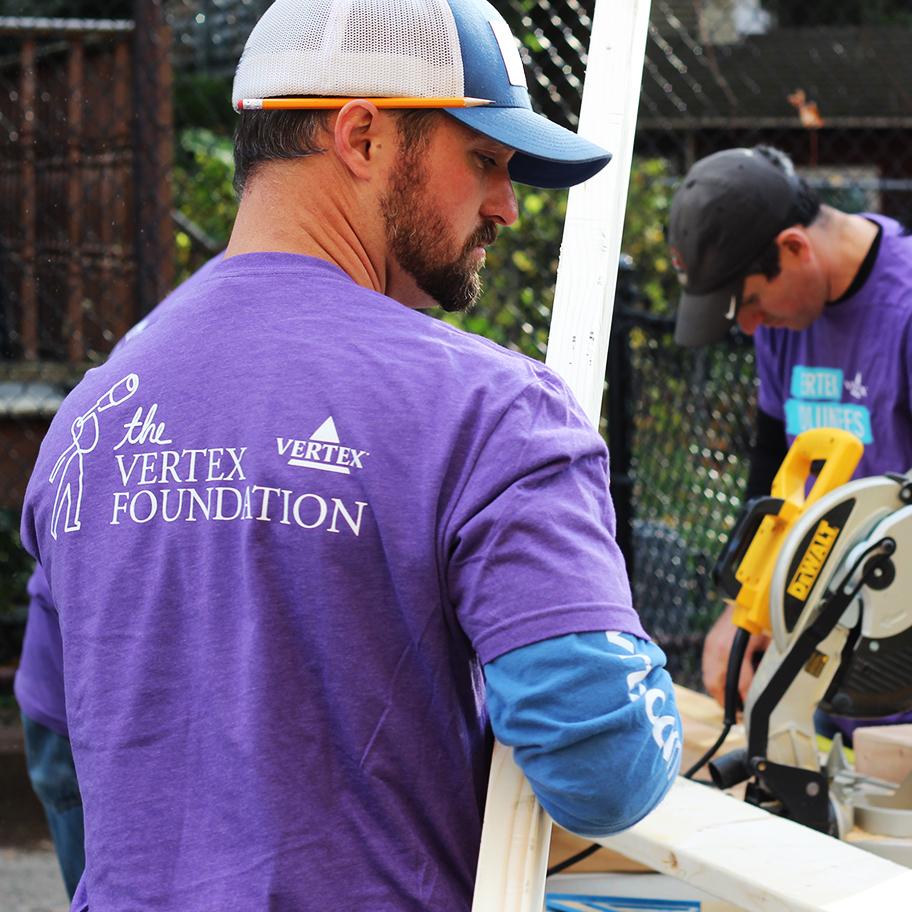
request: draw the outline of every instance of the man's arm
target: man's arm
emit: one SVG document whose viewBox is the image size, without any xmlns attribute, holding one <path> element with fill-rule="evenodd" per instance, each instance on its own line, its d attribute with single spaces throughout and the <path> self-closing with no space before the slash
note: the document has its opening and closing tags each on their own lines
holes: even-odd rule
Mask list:
<svg viewBox="0 0 912 912">
<path fill-rule="evenodd" d="M 664 667 L 666 658 L 657 645 L 630 634 L 594 632 L 552 638 L 507 652 L 485 665 L 488 705 L 496 738 L 514 749 L 515 757 L 545 810 L 563 827 L 581 835 L 602 836 L 628 828 L 650 812 L 664 796 L 678 772 L 681 752 L 681 729 L 670 678 Z"/>
</svg>

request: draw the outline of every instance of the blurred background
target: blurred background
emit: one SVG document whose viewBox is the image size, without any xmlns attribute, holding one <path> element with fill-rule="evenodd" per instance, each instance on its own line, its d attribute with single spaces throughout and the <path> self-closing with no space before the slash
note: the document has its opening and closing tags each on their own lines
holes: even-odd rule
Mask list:
<svg viewBox="0 0 912 912">
<path fill-rule="evenodd" d="M 701 637 L 720 609 L 708 574 L 739 509 L 756 404 L 751 342 L 737 335 L 709 349 L 686 353 L 672 345 L 670 316 L 678 290 L 662 235 L 671 195 L 679 178 L 695 160 L 719 148 L 767 143 L 785 150 L 826 201 L 847 211 L 877 211 L 904 218 L 912 209 L 912 5 L 901 0 L 653 0 L 602 428 L 610 443 L 619 532 L 646 627 L 666 649 L 679 682 L 698 687 Z M 11 686 L 24 625 L 29 561 L 18 545 L 21 497 L 42 437 L 62 398 L 165 293 L 224 246 L 233 217 L 230 82 L 243 42 L 267 0 L 0 0 L 0 714 L 16 715 Z M 485 297 L 470 316 L 444 318 L 540 359 L 545 354 L 566 195 L 521 188 L 522 217 L 489 253 Z M 521 40 L 535 106 L 555 120 L 576 127 L 594 0 L 494 0 Z"/>
</svg>

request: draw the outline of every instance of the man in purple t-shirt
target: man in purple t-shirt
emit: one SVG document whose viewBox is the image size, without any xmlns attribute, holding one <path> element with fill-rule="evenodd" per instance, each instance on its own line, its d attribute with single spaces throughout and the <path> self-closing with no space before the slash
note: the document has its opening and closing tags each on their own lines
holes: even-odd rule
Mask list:
<svg viewBox="0 0 912 912">
<path fill-rule="evenodd" d="M 766 147 L 720 151 L 698 162 L 685 177 L 672 205 L 668 238 L 684 288 L 677 316 L 676 341 L 688 346 L 718 341 L 736 320 L 742 331 L 754 335 L 759 388 L 757 433 L 746 497 L 768 494 L 773 478 L 795 435 L 815 427 L 839 427 L 855 433 L 866 446 L 855 476 L 907 471 L 912 465 L 912 237 L 898 222 L 882 216 L 846 214 L 823 204 L 782 152 Z M 734 632 L 730 608 L 724 612 L 706 639 L 703 658 L 704 684 L 722 702 L 726 663 Z M 752 677 L 751 655 L 765 647 L 766 639 L 753 636 L 742 670 L 740 688 L 743 696 Z M 877 722 L 908 721 L 910 715 L 901 713 Z M 847 733 L 856 725 L 848 719 L 839 722 Z"/>
<path fill-rule="evenodd" d="M 423 315 L 421 307 L 468 307 L 476 296 L 485 247 L 518 215 L 511 178 L 543 186 L 570 186 L 598 173 L 608 153 L 532 113 L 516 45 L 501 17 L 483 0 L 354 6 L 283 0 L 271 6 L 249 38 L 235 81 L 238 217 L 224 258 L 200 281 L 177 290 L 155 319 L 84 379 L 62 406 L 41 449 L 23 511 L 22 539 L 47 576 L 63 647 L 67 723 L 85 806 L 86 866 L 73 909 L 213 910 L 358 908 L 415 912 L 469 909 L 493 733 L 511 747 L 545 808 L 559 822 L 589 836 L 634 824 L 662 798 L 679 767 L 680 727 L 663 658 L 639 625 L 616 543 L 604 445 L 561 380 L 544 366 Z M 333 111 L 261 110 L 272 106 L 320 107 L 330 95 Z M 444 110 L 402 110 L 418 95 Z M 454 97 L 487 101 L 452 107 Z"/>
</svg>

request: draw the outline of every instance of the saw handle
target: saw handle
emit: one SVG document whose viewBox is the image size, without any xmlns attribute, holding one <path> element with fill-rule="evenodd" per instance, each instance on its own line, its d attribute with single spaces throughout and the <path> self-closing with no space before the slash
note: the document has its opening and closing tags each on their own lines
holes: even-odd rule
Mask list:
<svg viewBox="0 0 912 912">
<path fill-rule="evenodd" d="M 816 428 L 804 432 L 796 437 L 772 484 L 772 494 L 793 504 L 799 509 L 808 507 L 830 491 L 849 481 L 863 453 L 864 446 L 858 437 L 844 430 L 831 428 Z M 813 477 L 815 464 L 823 462 L 822 466 L 811 488 L 807 491 L 808 480 Z"/>
<path fill-rule="evenodd" d="M 734 545 L 723 552 L 719 577 L 734 605 L 732 619 L 735 625 L 756 634 L 770 631 L 770 594 L 772 577 L 783 542 L 804 510 L 827 493 L 850 479 L 863 451 L 862 442 L 847 431 L 831 428 L 819 428 L 803 432 L 795 439 L 772 484 L 771 497 L 752 501 L 736 532 Z M 818 462 L 824 462 L 810 491 L 804 494 Z"/>
<path fill-rule="evenodd" d="M 712 571 L 713 581 L 721 591 L 732 599 L 737 599 L 742 584 L 736 577 L 736 573 L 762 522 L 768 516 L 777 516 L 784 503 L 783 498 L 770 496 L 755 497 L 747 502 L 738 522 Z"/>
</svg>

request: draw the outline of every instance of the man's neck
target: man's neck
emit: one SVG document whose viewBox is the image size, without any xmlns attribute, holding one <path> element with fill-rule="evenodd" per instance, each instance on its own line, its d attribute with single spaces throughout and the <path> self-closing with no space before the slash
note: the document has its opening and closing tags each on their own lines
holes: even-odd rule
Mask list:
<svg viewBox="0 0 912 912">
<path fill-rule="evenodd" d="M 224 258 L 250 253 L 269 252 L 290 253 L 318 258 L 338 266 L 360 286 L 387 294 L 388 277 L 379 226 L 367 233 L 359 227 L 367 222 L 362 211 L 358 220 L 359 230 L 345 214 L 359 205 L 356 199 L 340 199 L 346 192 L 328 175 L 321 175 L 317 162 L 292 161 L 271 164 L 260 173 L 253 176 L 243 195 Z"/>
<path fill-rule="evenodd" d="M 878 227 L 863 216 L 845 213 L 824 205 L 822 214 L 823 218 L 820 227 L 821 234 L 824 240 L 823 253 L 826 262 L 828 279 L 828 302 L 836 301 L 843 296 L 854 280 L 878 234 Z"/>
</svg>

